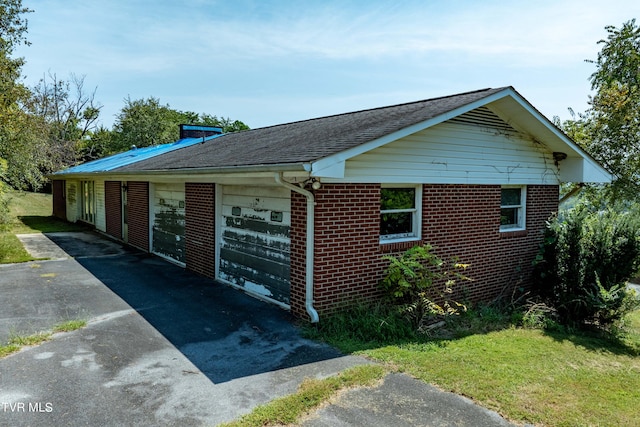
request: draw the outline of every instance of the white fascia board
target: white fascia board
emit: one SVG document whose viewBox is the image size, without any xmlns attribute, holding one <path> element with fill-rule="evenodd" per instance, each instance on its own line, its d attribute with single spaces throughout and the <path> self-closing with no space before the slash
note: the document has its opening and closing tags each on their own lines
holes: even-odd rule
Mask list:
<svg viewBox="0 0 640 427">
<path fill-rule="evenodd" d="M 344 178 L 345 172 L 345 161 L 340 161 L 322 162 L 326 159 L 322 159 L 322 160 L 312 163 L 311 168 L 311 176 L 317 177 L 334 178 Z"/>
<path fill-rule="evenodd" d="M 422 122 L 415 124 L 379 138 L 313 162 L 312 163 L 312 176 L 336 178 L 344 177 L 344 165 L 346 161 L 356 156 L 425 129 L 434 126 L 472 110 L 480 107 L 500 99 L 513 93 L 512 89 L 507 89 L 501 91 L 487 97 L 465 105 Z M 322 175 L 323 172 L 332 173 L 339 173 L 339 167 L 342 167 L 341 176 L 327 175 Z"/>
</svg>

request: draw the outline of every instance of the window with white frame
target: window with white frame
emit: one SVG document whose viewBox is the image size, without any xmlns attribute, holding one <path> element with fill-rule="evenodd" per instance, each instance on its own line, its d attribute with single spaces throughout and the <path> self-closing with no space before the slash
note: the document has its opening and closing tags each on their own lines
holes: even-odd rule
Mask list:
<svg viewBox="0 0 640 427">
<path fill-rule="evenodd" d="M 522 186 L 511 186 L 509 187 L 502 187 L 501 192 L 500 229 L 502 231 L 508 231 L 521 230 L 525 229 L 526 191 L 526 187 Z"/>
<path fill-rule="evenodd" d="M 421 193 L 418 186 L 382 186 L 381 191 L 380 232 L 380 238 L 381 242 L 389 242 L 407 240 L 414 240 L 420 238 L 420 221 Z"/>
</svg>

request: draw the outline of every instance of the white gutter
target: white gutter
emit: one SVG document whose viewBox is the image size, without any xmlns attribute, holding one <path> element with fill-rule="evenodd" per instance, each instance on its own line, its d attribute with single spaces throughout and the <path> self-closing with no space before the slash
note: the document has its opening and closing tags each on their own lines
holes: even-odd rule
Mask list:
<svg viewBox="0 0 640 427">
<path fill-rule="evenodd" d="M 310 317 L 313 324 L 319 322 L 319 316 L 313 305 L 313 284 L 314 238 L 315 199 L 313 193 L 285 181 L 283 181 L 283 174 L 280 172 L 275 174 L 275 182 L 280 185 L 305 196 L 307 200 L 307 206 L 306 247 L 306 270 L 305 303 L 306 310 Z"/>
</svg>

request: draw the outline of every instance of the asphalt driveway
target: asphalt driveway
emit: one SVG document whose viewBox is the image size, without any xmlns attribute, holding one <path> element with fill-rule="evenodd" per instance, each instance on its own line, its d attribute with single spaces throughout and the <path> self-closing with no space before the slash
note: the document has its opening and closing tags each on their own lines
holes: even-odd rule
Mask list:
<svg viewBox="0 0 640 427">
<path fill-rule="evenodd" d="M 276 397 L 294 393 L 304 377 L 325 377 L 365 361 L 357 357 L 343 356 L 333 348 L 302 338 L 287 312 L 190 272 L 156 257 L 124 248 L 90 233 L 61 233 L 48 236 L 69 256 L 58 255 L 56 260 L 0 266 L 0 341 L 5 343 L 10 334 L 28 334 L 48 328 L 61 321 L 77 318 L 89 319 L 89 326 L 77 331 L 59 335 L 53 340 L 0 360 L 0 426 L 22 426 L 99 425 L 103 426 L 212 425 L 231 420 Z"/>
<path fill-rule="evenodd" d="M 305 378 L 323 378 L 367 361 L 359 357 L 344 356 L 331 347 L 302 338 L 289 313 L 230 288 L 194 274 L 154 256 L 131 250 L 91 232 L 19 236 L 29 251 L 52 260 L 0 266 L 0 343 L 13 334 L 27 335 L 48 328 L 61 321 L 83 317 L 89 324 L 81 330 L 56 335 L 53 340 L 0 360 L 0 426 L 185 426 L 214 425 L 237 418 L 262 403 L 295 392 Z M 509 426 L 505 420 L 459 396 L 443 392 L 405 375 L 391 374 L 377 387 L 349 391 L 302 422 L 306 426 L 433 426 Z"/>
</svg>

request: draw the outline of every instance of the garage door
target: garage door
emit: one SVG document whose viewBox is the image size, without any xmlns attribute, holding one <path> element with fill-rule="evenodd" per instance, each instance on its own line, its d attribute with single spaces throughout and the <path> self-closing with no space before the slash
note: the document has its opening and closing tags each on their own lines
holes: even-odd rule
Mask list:
<svg viewBox="0 0 640 427">
<path fill-rule="evenodd" d="M 266 187 L 224 186 L 222 197 L 222 215 L 219 277 L 248 291 L 288 305 L 290 293 L 290 240 L 291 208 L 290 191 L 284 188 Z"/>
<path fill-rule="evenodd" d="M 155 183 L 155 186 L 153 206 L 154 214 L 152 233 L 152 253 L 183 263 L 185 262 L 185 243 L 184 239 L 185 229 L 185 199 L 184 184 Z"/>
</svg>

